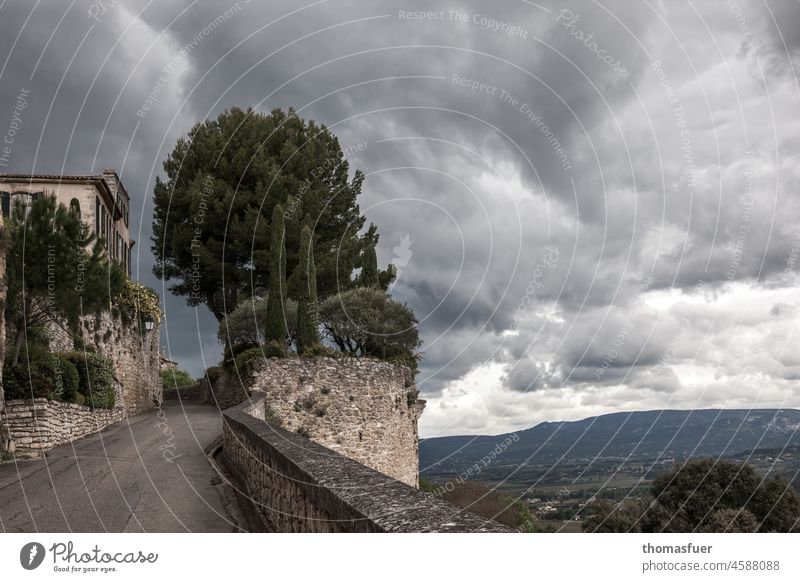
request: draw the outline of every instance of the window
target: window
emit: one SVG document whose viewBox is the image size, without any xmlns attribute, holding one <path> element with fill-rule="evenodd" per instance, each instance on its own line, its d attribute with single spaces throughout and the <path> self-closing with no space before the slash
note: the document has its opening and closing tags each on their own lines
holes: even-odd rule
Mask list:
<svg viewBox="0 0 800 582">
<path fill-rule="evenodd" d="M 2 191 L 4 192 L 0 192 L 0 203 L 2 207 L 2 214 L 4 218 L 10 218 L 10 206 L 11 196 L 9 192 Z"/>
<path fill-rule="evenodd" d="M 70 211 L 79 221 L 81 218 L 81 213 L 80 204 L 77 198 L 72 198 L 70 202 Z"/>
<path fill-rule="evenodd" d="M 99 236 L 100 230 L 100 208 L 101 208 L 100 204 L 99 197 L 95 196 L 95 234 Z"/>
<path fill-rule="evenodd" d="M 26 192 L 15 192 L 12 196 L 12 201 L 15 205 L 20 204 L 24 210 L 24 216 L 27 217 L 33 202 L 37 195 L 32 193 Z"/>
</svg>

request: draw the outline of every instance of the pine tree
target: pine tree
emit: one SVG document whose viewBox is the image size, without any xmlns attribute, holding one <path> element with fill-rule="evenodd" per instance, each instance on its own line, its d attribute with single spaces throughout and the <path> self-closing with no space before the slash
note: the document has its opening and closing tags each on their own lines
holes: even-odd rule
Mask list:
<svg viewBox="0 0 800 582">
<path fill-rule="evenodd" d="M 51 195 L 45 195 L 34 201 L 29 210 L 16 204 L 8 227 L 10 247 L 6 256 L 6 280 L 8 285 L 5 309 L 7 328 L 13 331 L 15 342 L 13 346 L 12 366 L 17 364 L 20 352 L 30 330 L 50 323 L 61 325 L 66 322 L 71 330 L 77 329 L 79 317 L 100 312 L 108 309 L 111 299 L 120 293 L 125 275 L 120 266 L 105 256 L 103 242 L 96 240 L 94 235 L 86 232 L 81 222 Z"/>
<path fill-rule="evenodd" d="M 297 342 L 298 353 L 302 353 L 320 343 L 318 324 L 318 312 L 316 280 L 311 229 L 306 225 L 301 232 L 300 244 L 299 273 L 299 294 L 298 309 Z"/>
<path fill-rule="evenodd" d="M 286 286 L 286 261 L 284 215 L 281 204 L 276 204 L 273 210 L 271 232 L 269 292 L 267 302 L 267 317 L 265 329 L 265 335 L 266 341 L 276 340 L 282 342 L 286 340 L 287 330 L 285 318 Z"/>
<path fill-rule="evenodd" d="M 380 286 L 377 256 L 374 244 L 369 244 L 364 250 L 361 278 L 361 286 L 369 288 L 379 288 Z"/>
</svg>

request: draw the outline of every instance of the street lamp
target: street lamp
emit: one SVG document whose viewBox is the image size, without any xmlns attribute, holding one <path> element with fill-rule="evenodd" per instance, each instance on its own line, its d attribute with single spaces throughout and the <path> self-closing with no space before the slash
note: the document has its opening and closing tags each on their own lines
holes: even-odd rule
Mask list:
<svg viewBox="0 0 800 582">
<path fill-rule="evenodd" d="M 151 331 L 154 327 L 154 321 L 152 317 L 148 315 L 149 316 L 145 316 L 143 322 L 144 322 L 144 326 L 147 331 Z"/>
</svg>

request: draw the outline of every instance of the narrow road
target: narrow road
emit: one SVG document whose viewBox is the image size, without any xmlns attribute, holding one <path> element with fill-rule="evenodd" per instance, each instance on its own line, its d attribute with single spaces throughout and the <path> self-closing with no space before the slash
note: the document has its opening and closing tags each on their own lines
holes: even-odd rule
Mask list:
<svg viewBox="0 0 800 582">
<path fill-rule="evenodd" d="M 234 532 L 246 528 L 233 488 L 227 485 L 207 459 L 205 451 L 221 434 L 222 422 L 220 413 L 214 406 L 200 404 L 169 402 L 162 409 L 137 416 L 112 426 L 99 433 L 50 451 L 44 459 L 12 462 L 0 465 L 0 532 Z"/>
</svg>

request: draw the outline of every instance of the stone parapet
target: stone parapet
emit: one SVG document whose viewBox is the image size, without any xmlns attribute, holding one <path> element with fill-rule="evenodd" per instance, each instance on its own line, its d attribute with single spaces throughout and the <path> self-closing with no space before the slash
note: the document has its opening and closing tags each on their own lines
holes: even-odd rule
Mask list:
<svg viewBox="0 0 800 582">
<path fill-rule="evenodd" d="M 267 394 L 255 393 L 248 401 L 224 411 L 223 448 L 226 463 L 242 482 L 270 529 L 279 532 L 513 532 L 508 527 L 471 513 L 370 468 L 297 434 L 268 423 Z"/>
</svg>

